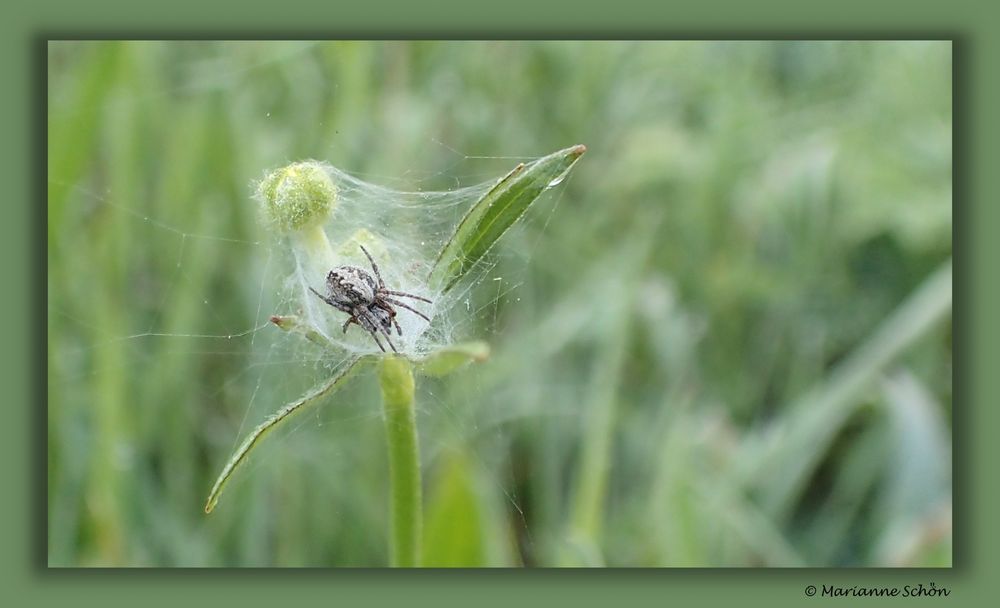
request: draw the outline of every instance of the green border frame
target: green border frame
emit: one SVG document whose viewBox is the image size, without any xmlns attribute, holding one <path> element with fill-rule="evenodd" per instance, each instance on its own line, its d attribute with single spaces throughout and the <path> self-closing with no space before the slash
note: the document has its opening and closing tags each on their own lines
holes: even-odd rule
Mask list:
<svg viewBox="0 0 1000 608">
<path fill-rule="evenodd" d="M 997 353 L 998 322 L 983 313 L 1000 305 L 988 261 L 1000 253 L 987 231 L 998 225 L 998 208 L 984 194 L 997 191 L 998 172 L 986 170 L 997 157 L 997 116 L 986 108 L 1000 106 L 993 58 L 1000 56 L 997 9 L 968 4 L 852 1 L 818 4 L 768 0 L 749 5 L 735 2 L 643 3 L 624 0 L 582 8 L 579 1 L 561 4 L 516 0 L 474 7 L 460 0 L 443 0 L 420 6 L 400 0 L 341 4 L 241 2 L 238 13 L 227 6 L 184 0 L 148 5 L 114 0 L 80 3 L 43 1 L 5 10 L 1 59 L 8 93 L 3 96 L 4 172 L 6 219 L 0 244 L 7 294 L 2 306 L 9 327 L 0 380 L 8 393 L 0 446 L 7 498 L 0 502 L 3 545 L 0 586 L 9 605 L 117 605 L 174 606 L 179 602 L 268 606 L 287 601 L 345 605 L 390 602 L 505 606 L 549 603 L 603 606 L 620 604 L 687 605 L 690 600 L 783 606 L 832 600 L 803 596 L 806 585 L 938 585 L 964 606 L 985 604 L 992 595 L 991 566 L 997 565 L 997 523 L 987 515 L 998 511 L 997 475 L 985 465 L 1000 457 L 990 433 L 998 427 L 998 409 L 987 396 L 998 394 L 998 374 L 986 374 Z M 956 347 L 954 568 L 938 570 L 668 570 L 408 572 L 341 570 L 284 571 L 188 570 L 116 571 L 46 569 L 46 324 L 45 39 L 60 37 L 111 38 L 304 38 L 933 38 L 954 40 L 955 79 L 954 232 L 957 294 L 954 321 Z M 905 603 L 909 598 L 877 598 L 880 604 Z"/>
</svg>

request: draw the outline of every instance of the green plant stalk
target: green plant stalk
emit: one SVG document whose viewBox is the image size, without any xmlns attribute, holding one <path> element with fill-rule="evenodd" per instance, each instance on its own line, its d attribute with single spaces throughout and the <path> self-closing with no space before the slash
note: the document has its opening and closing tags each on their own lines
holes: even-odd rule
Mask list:
<svg viewBox="0 0 1000 608">
<path fill-rule="evenodd" d="M 390 518 L 391 522 L 390 545 L 391 565 L 395 567 L 416 567 L 420 550 L 422 515 L 421 480 L 418 441 L 414 405 L 414 381 L 411 363 L 403 357 L 393 356 L 383 358 L 380 368 L 380 378 L 388 452 L 390 479 Z"/>
<path fill-rule="evenodd" d="M 563 566 L 603 566 L 602 545 L 602 528 L 605 515 L 619 405 L 618 395 L 627 360 L 634 303 L 639 284 L 639 271 L 632 271 L 601 282 L 601 287 L 608 293 L 619 294 L 604 307 L 603 313 L 608 320 L 598 340 L 599 349 L 595 359 L 583 422 L 580 458 L 571 500 L 567 550 L 560 560 Z M 633 235 L 632 241 L 622 254 L 623 268 L 642 269 L 654 242 L 652 236 L 662 217 L 657 213 L 646 218 L 641 229 Z"/>
<path fill-rule="evenodd" d="M 117 565 L 122 563 L 124 544 L 122 525 L 123 482 L 127 481 L 127 476 L 120 473 L 116 455 L 120 449 L 122 438 L 128 436 L 125 430 L 125 390 L 119 374 L 104 373 L 93 376 L 95 445 L 91 474 L 87 486 L 88 523 L 98 551 L 97 555 L 103 565 Z M 119 369 L 125 366 L 124 360 L 125 356 L 118 344 L 112 343 L 109 347 L 98 350 L 95 359 L 102 369 Z M 98 306 L 99 314 L 103 317 L 100 329 L 105 332 L 97 335 L 115 335 L 108 328 L 117 328 L 116 309 L 113 305 Z M 106 300 L 111 301 L 110 295 Z"/>
<path fill-rule="evenodd" d="M 575 551 L 566 555 L 562 565 L 604 565 L 600 552 L 602 526 L 612 461 L 613 443 L 618 406 L 617 395 L 627 353 L 631 298 L 623 297 L 622 309 L 612 313 L 615 317 L 592 374 L 591 397 L 584 424 L 582 450 L 572 502 L 569 539 Z M 632 293 L 627 288 L 621 293 Z"/>
<path fill-rule="evenodd" d="M 335 255 L 327 236 L 321 225 L 314 225 L 302 229 L 295 235 L 297 242 L 307 254 L 309 262 L 315 267 L 309 270 L 322 272 L 325 279 L 325 273 L 334 266 Z"/>
</svg>

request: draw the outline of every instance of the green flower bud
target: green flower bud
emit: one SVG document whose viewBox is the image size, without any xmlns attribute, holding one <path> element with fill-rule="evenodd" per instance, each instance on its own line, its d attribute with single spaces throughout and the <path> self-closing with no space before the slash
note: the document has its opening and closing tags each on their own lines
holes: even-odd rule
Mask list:
<svg viewBox="0 0 1000 608">
<path fill-rule="evenodd" d="M 328 217 L 336 201 L 337 189 L 322 163 L 315 161 L 305 161 L 288 165 L 269 174 L 258 184 L 257 194 L 262 203 L 262 218 L 266 224 L 282 233 L 304 230 L 322 224 Z"/>
</svg>

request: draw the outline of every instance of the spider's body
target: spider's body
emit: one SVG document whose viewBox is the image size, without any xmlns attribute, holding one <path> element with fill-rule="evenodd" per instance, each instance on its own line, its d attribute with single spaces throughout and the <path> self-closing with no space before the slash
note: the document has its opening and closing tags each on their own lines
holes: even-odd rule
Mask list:
<svg viewBox="0 0 1000 608">
<path fill-rule="evenodd" d="M 374 275 L 361 268 L 353 266 L 340 266 L 333 269 L 327 275 L 327 295 L 324 296 L 310 286 L 310 290 L 332 307 L 351 315 L 341 328 L 344 333 L 352 322 L 369 332 L 383 353 L 385 350 L 378 338 L 378 333 L 382 333 L 393 351 L 398 352 L 390 339 L 391 331 L 394 325 L 398 335 L 402 335 L 401 328 L 395 319 L 396 313 L 394 305 L 407 309 L 430 322 L 427 316 L 390 296 L 407 297 L 431 303 L 428 299 L 404 292 L 387 289 L 376 264 L 363 245 L 361 248 L 371 264 Z"/>
<path fill-rule="evenodd" d="M 327 289 L 330 296 L 340 302 L 349 306 L 359 303 L 369 305 L 375 301 L 378 286 L 370 273 L 360 268 L 352 266 L 340 266 L 330 271 L 327 276 Z"/>
</svg>

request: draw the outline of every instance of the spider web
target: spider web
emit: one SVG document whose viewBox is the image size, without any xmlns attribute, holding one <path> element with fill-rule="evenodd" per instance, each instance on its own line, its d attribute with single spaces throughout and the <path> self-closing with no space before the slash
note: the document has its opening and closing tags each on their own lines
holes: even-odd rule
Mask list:
<svg viewBox="0 0 1000 608">
<path fill-rule="evenodd" d="M 323 276 L 310 276 L 301 253 L 288 240 L 263 234 L 256 240 L 231 238 L 223 231 L 213 235 L 158 219 L 133 201 L 123 201 L 111 194 L 98 194 L 74 183 L 73 197 L 104 207 L 138 231 L 159 231 L 176 240 L 176 257 L 167 275 L 157 278 L 166 285 L 154 308 L 160 310 L 169 305 L 173 291 L 186 289 L 194 268 L 212 262 L 203 251 L 230 250 L 246 260 L 253 324 L 235 324 L 214 308 L 215 294 L 205 293 L 197 303 L 199 320 L 218 330 L 206 333 L 199 326 L 179 331 L 164 328 L 162 315 L 152 315 L 148 325 L 122 335 L 110 335 L 51 355 L 64 361 L 54 364 L 49 384 L 67 388 L 119 370 L 103 368 L 72 375 L 59 372 L 74 367 L 72 360 L 90 359 L 103 348 L 122 348 L 130 354 L 129 369 L 140 375 L 157 373 L 152 366 L 143 370 L 142 362 L 167 360 L 206 362 L 226 357 L 246 360 L 245 366 L 205 399 L 223 398 L 234 392 L 245 395 L 238 420 L 212 421 L 217 437 L 215 460 L 220 465 L 261 419 L 362 355 L 380 352 L 371 337 L 355 325 L 345 333 L 340 330 L 346 316 L 310 293 L 309 287 L 325 292 Z M 371 183 L 328 165 L 338 187 L 337 207 L 325 227 L 338 263 L 370 268 L 358 242 L 368 246 L 388 287 L 428 297 L 433 303 L 416 302 L 411 304 L 432 319 L 430 323 L 406 310 L 397 310 L 403 337 L 392 336 L 398 350 L 417 357 L 440 347 L 470 339 L 489 339 L 501 330 L 501 304 L 517 303 L 523 282 L 516 272 L 526 253 L 496 249 L 481 260 L 465 279 L 446 294 L 430 292 L 425 279 L 438 253 L 464 213 L 495 183 L 495 179 L 447 191 L 400 191 Z M 308 430 L 310 436 L 335 427 L 334 436 L 346 439 L 382 416 L 376 399 L 358 402 L 350 396 L 358 392 L 346 387 L 344 400 L 336 393 L 306 415 L 297 417 L 254 455 L 232 481 L 235 489 L 264 469 L 322 461 L 351 461 L 355 456 L 331 443 L 328 431 L 321 442 L 292 440 Z M 430 463 L 456 445 L 493 434 L 492 444 L 507 445 L 504 427 L 510 416 L 495 416 L 493 423 L 478 417 L 475 411 L 459 412 L 441 392 L 441 380 L 419 390 L 417 405 L 420 425 L 438 427 L 432 440 L 422 440 L 423 460 Z M 334 345 L 329 349 L 312 343 L 301 334 L 279 330 L 270 320 L 273 315 L 297 315 Z M 49 314 L 82 330 L 98 330 L 98 323 L 56 299 L 49 299 Z M 502 493 L 526 538 L 532 537 L 516 491 L 497 478 L 495 489 Z M 496 272 L 498 263 L 513 256 L 515 274 Z M 481 470 L 496 469 L 473 450 Z M 556 205 L 551 204 L 540 220 L 546 224 Z M 246 199 L 235 204 L 254 205 L 249 184 Z M 345 467 L 340 478 L 349 479 L 351 472 Z M 225 500 L 237 501 L 234 490 Z M 270 463 L 278 453 L 285 457 Z"/>
<path fill-rule="evenodd" d="M 84 207 L 87 215 L 109 215 L 129 232 L 174 240 L 176 254 L 169 263 L 149 264 L 140 272 L 160 288 L 138 299 L 147 312 L 144 323 L 108 333 L 99 313 L 76 306 L 53 290 L 48 303 L 50 326 L 64 326 L 72 338 L 58 342 L 50 354 L 50 385 L 56 395 L 77 390 L 123 368 L 139 384 L 166 361 L 182 366 L 210 366 L 221 360 L 242 361 L 220 386 L 200 399 L 204 405 L 217 401 L 236 404 L 220 417 L 196 414 L 191 427 L 202 426 L 212 445 L 210 458 L 216 471 L 249 430 L 269 414 L 363 354 L 380 352 L 371 337 L 355 325 L 344 334 L 340 327 L 346 317 L 310 293 L 309 287 L 324 292 L 324 277 L 310 274 L 300 252 L 288 238 L 277 238 L 260 229 L 254 238 L 238 238 L 225 226 L 168 218 L 144 200 L 122 197 L 110 188 L 94 188 L 89 180 L 71 182 L 50 173 L 49 185 L 68 188 L 67 207 Z M 389 288 L 428 297 L 434 303 L 412 302 L 431 322 L 405 310 L 398 310 L 403 337 L 392 336 L 399 351 L 417 356 L 466 339 L 490 339 L 503 332 L 503 309 L 520 301 L 524 269 L 537 241 L 522 241 L 522 247 L 496 247 L 449 293 L 432 293 L 425 280 L 437 256 L 466 211 L 514 164 L 531 158 L 466 154 L 433 137 L 428 144 L 446 150 L 451 159 L 444 167 L 430 171 L 413 169 L 396 176 L 356 174 L 326 164 L 337 187 L 337 203 L 324 228 L 339 263 L 369 268 L 359 243 L 370 249 Z M 289 424 L 257 451 L 234 479 L 225 501 L 239 502 L 239 489 L 249 479 L 268 472 L 271 481 L 285 469 L 321 464 L 336 479 L 350 479 L 361 454 L 355 436 L 382 433 L 373 421 L 382 417 L 370 386 L 350 386 Z M 490 450 L 467 450 L 479 470 L 506 470 L 503 453 L 510 440 L 505 425 L 519 415 L 459 408 L 446 381 L 420 381 L 417 405 L 425 466 L 458 445 L 485 438 Z M 217 260 L 237 258 L 250 323 L 234 320 L 216 304 L 223 296 L 205 287 L 198 275 Z M 534 542 L 510 472 L 491 475 L 522 535 Z M 300 334 L 282 331 L 270 322 L 272 315 L 297 315 L 333 343 L 333 348 L 316 346 Z M 177 294 L 191 292 L 197 297 L 184 305 L 194 307 L 196 323 L 176 328 L 171 317 Z M 546 196 L 528 216 L 537 231 L 544 232 L 557 208 L 559 196 Z M 470 369 L 457 391 L 467 399 L 477 397 L 477 373 Z M 226 204 L 253 206 L 254 178 L 250 175 L 244 197 Z M 102 351 L 117 349 L 127 354 L 112 367 L 101 356 Z M 449 180 L 454 186 L 442 191 L 422 188 Z M 191 84 L 178 90 L 200 95 L 201 87 Z M 77 277 L 100 286 L 100 275 Z M 121 459 L 126 463 L 135 455 L 126 448 Z M 261 174 L 277 167 L 258 167 Z"/>
<path fill-rule="evenodd" d="M 447 322 L 456 305 L 467 304 L 471 282 L 447 293 L 429 291 L 427 278 L 439 253 L 466 211 L 489 190 L 493 181 L 447 191 L 407 192 L 372 184 L 328 164 L 323 164 L 337 189 L 337 199 L 331 216 L 322 228 L 332 245 L 335 266 L 350 265 L 374 273 L 361 247 L 367 246 L 388 289 L 410 293 L 429 299 L 430 303 L 404 298 L 405 302 L 431 318 L 429 322 L 404 307 L 397 307 L 397 318 L 403 334 L 392 334 L 393 342 L 402 353 L 419 356 L 453 342 L 453 325 Z M 346 314 L 333 308 L 311 293 L 311 288 L 320 293 L 326 293 L 324 274 L 317 276 L 304 250 L 293 245 L 294 270 L 285 281 L 287 292 L 279 307 L 294 309 L 308 325 L 322 335 L 339 350 L 357 355 L 377 353 L 380 349 L 364 331 L 342 331 L 341 326 Z M 488 259 L 477 271 L 481 273 L 496 264 Z"/>
</svg>

